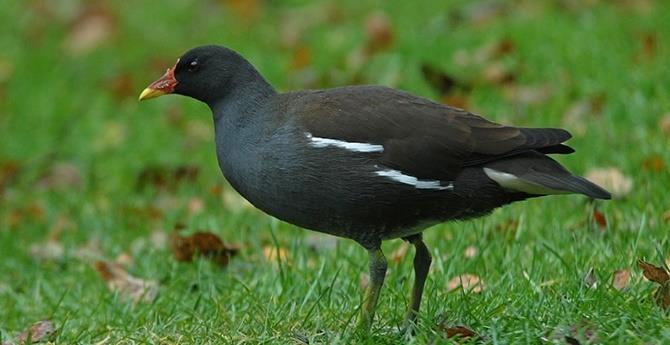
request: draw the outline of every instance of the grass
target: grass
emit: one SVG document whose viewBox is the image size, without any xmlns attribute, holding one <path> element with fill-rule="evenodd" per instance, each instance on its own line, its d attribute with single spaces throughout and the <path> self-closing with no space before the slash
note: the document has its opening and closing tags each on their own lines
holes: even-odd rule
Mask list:
<svg viewBox="0 0 670 345">
<path fill-rule="evenodd" d="M 0 18 L 0 164 L 5 177 L 12 165 L 20 168 L 0 194 L 0 335 L 5 340 L 41 318 L 56 323 L 55 343 L 239 343 L 300 343 L 302 338 L 318 343 L 404 343 L 394 328 L 402 323 L 412 277 L 411 250 L 405 260 L 391 261 L 373 332 L 366 336 L 352 331 L 360 301 L 359 274 L 367 269 L 367 255 L 357 244 L 311 233 L 273 219 L 241 204 L 219 173 L 215 158 L 208 108 L 192 100 L 175 96 L 140 104 L 135 97 L 185 50 L 201 43 L 221 43 L 241 51 L 280 90 L 357 83 L 385 84 L 438 100 L 442 96 L 423 77 L 420 67 L 425 63 L 475 87 L 463 91 L 470 109 L 495 120 L 522 126 L 562 126 L 576 133 L 570 143 L 578 153 L 559 160 L 578 174 L 596 166 L 615 166 L 634 181 L 633 190 L 626 198 L 596 205 L 608 221 L 604 230 L 585 222 L 594 206 L 577 196 L 549 197 L 510 205 L 476 221 L 438 225 L 424 233 L 435 260 L 427 284 L 416 343 L 448 342 L 438 324 L 462 324 L 482 335 L 486 344 L 562 342 L 567 334 L 587 343 L 641 344 L 670 342 L 669 316 L 651 301 L 652 284 L 644 280 L 635 264 L 638 257 L 659 264 L 670 254 L 667 219 L 670 154 L 668 135 L 658 127 L 660 117 L 670 110 L 670 31 L 667 2 L 641 1 L 548 1 L 508 3 L 428 2 L 421 6 L 401 0 L 384 6 L 394 34 L 393 44 L 359 64 L 355 53 L 366 46 L 365 21 L 380 3 L 354 1 L 314 3 L 210 1 L 194 4 L 172 1 L 128 5 L 97 1 L 89 14 L 108 24 L 93 49 L 76 53 L 81 40 L 75 18 L 83 3 L 3 2 Z M 208 229 L 243 248 L 225 269 L 200 258 L 192 263 L 176 263 L 169 249 L 152 243 L 151 234 L 170 232 L 176 223 L 184 223 L 189 231 Z M 95 248 L 90 256 L 112 259 L 125 252 L 134 259 L 127 269 L 135 276 L 160 281 L 159 295 L 153 303 L 129 303 L 108 290 L 88 259 L 81 259 L 81 248 Z M 507 38 L 515 49 L 500 59 L 515 75 L 511 85 L 480 81 L 481 65 L 457 63 L 459 53 L 475 59 L 474 51 Z M 172 167 L 181 165 L 199 167 L 197 178 L 163 188 L 137 188 L 137 177 L 147 166 Z M 65 224 L 57 235 L 65 253 L 43 261 L 30 248 L 45 242 L 60 221 Z M 487 285 L 480 294 L 446 289 L 451 278 L 466 273 L 478 275 Z M 568 109 L 584 99 L 598 106 L 575 121 L 563 118 Z M 620 291 L 611 286 L 611 275 L 620 268 L 634 271 L 630 285 Z M 549 90 L 549 98 L 526 101 L 508 94 L 516 89 Z M 282 247 L 289 254 L 278 261 L 264 258 L 266 247 Z M 589 268 L 594 267 L 599 285 L 591 290 L 582 281 Z M 71 175 L 53 173 L 55 163 L 75 169 Z M 398 240 L 383 244 L 387 257 L 401 245 Z M 462 253 L 472 245 L 478 253 L 470 259 Z M 292 29 L 299 33 L 299 43 L 291 44 Z M 661 163 L 660 169 L 649 168 L 649 160 Z"/>
</svg>

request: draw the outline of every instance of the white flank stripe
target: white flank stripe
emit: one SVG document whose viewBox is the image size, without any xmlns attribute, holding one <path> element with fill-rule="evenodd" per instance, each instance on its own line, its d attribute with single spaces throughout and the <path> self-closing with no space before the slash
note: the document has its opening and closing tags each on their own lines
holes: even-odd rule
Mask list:
<svg viewBox="0 0 670 345">
<path fill-rule="evenodd" d="M 433 180 L 420 180 L 416 177 L 404 174 L 398 170 L 388 169 L 385 170 L 381 170 L 375 171 L 375 175 L 386 177 L 397 182 L 414 186 L 418 189 L 425 189 L 448 190 L 454 190 L 453 182 L 449 182 L 447 186 L 442 186 L 441 181 Z"/>
<path fill-rule="evenodd" d="M 317 148 L 323 148 L 331 146 L 337 147 L 356 152 L 362 152 L 366 153 L 373 152 L 383 152 L 384 148 L 382 145 L 365 143 L 351 142 L 327 138 L 315 137 L 310 133 L 306 133 L 307 137 L 310 141 L 311 146 Z"/>
</svg>

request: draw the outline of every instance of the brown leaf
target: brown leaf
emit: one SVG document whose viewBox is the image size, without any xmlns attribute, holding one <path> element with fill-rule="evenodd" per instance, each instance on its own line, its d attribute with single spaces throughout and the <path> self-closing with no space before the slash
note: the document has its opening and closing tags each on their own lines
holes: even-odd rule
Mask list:
<svg viewBox="0 0 670 345">
<path fill-rule="evenodd" d="M 293 70 L 299 70 L 304 68 L 308 66 L 311 62 L 311 57 L 312 55 L 310 47 L 304 45 L 300 45 L 294 52 L 291 61 L 290 68 Z"/>
<path fill-rule="evenodd" d="M 664 285 L 660 287 L 659 287 L 654 294 L 654 299 L 658 306 L 659 306 L 664 310 L 666 310 L 670 309 L 670 285 Z"/>
<path fill-rule="evenodd" d="M 476 246 L 471 246 L 473 245 L 469 246 L 464 250 L 464 256 L 467 258 L 472 258 L 476 256 L 478 252 L 478 250 Z"/>
<path fill-rule="evenodd" d="M 169 167 L 157 165 L 144 168 L 138 175 L 136 184 L 138 189 L 141 190 L 147 187 L 151 186 L 159 190 L 164 189 L 174 190 L 179 183 L 193 183 L 197 180 L 200 170 L 196 166 L 183 165 L 175 167 Z"/>
<path fill-rule="evenodd" d="M 486 83 L 495 85 L 512 83 L 516 78 L 514 72 L 509 69 L 506 65 L 501 62 L 494 62 L 487 65 L 483 70 L 481 75 L 482 80 Z"/>
<path fill-rule="evenodd" d="M 592 267 L 590 267 L 583 279 L 584 284 L 588 287 L 592 289 L 594 289 L 598 287 L 598 279 L 595 273 L 595 269 Z"/>
<path fill-rule="evenodd" d="M 440 327 L 445 334 L 446 334 L 447 338 L 460 338 L 467 339 L 472 338 L 477 336 L 476 332 L 464 326 L 460 325 L 446 326 L 448 325 L 440 325 Z"/>
<path fill-rule="evenodd" d="M 367 38 L 366 46 L 364 50 L 367 55 L 371 55 L 389 48 L 394 44 L 394 35 L 390 19 L 387 14 L 381 11 L 375 11 L 366 18 L 365 23 Z"/>
<path fill-rule="evenodd" d="M 456 92 L 451 92 L 442 96 L 441 101 L 444 104 L 454 107 L 462 109 L 468 108 L 469 102 L 468 98 L 465 92 L 459 91 L 454 91 Z"/>
<path fill-rule="evenodd" d="M 628 284 L 630 280 L 631 274 L 630 270 L 625 269 L 621 269 L 616 271 L 613 273 L 613 280 L 612 284 L 614 288 L 618 290 L 622 290 L 627 287 Z"/>
<path fill-rule="evenodd" d="M 480 293 L 485 287 L 484 283 L 478 276 L 471 274 L 466 273 L 455 277 L 450 280 L 447 284 L 447 290 L 450 291 L 461 288 L 467 292 Z"/>
<path fill-rule="evenodd" d="M 633 183 L 631 179 L 626 176 L 618 169 L 614 167 L 606 167 L 604 168 L 594 168 L 587 171 L 585 175 L 585 178 L 609 191 L 615 199 L 616 198 L 621 199 L 628 195 L 631 191 L 633 187 Z"/>
<path fill-rule="evenodd" d="M 141 301 L 150 303 L 156 298 L 158 291 L 158 283 L 155 281 L 139 279 L 131 275 L 124 270 L 122 266 L 117 263 L 99 260 L 95 262 L 95 268 L 107 285 L 110 290 L 118 292 L 120 296 L 131 299 L 134 303 Z"/>
<path fill-rule="evenodd" d="M 65 51 L 70 55 L 75 56 L 85 55 L 91 52 L 107 41 L 113 36 L 116 24 L 116 21 L 112 12 L 107 8 L 97 5 L 91 5 L 83 10 L 74 21 L 64 42 L 63 42 Z"/>
<path fill-rule="evenodd" d="M 597 94 L 587 99 L 582 99 L 568 106 L 563 114 L 562 119 L 563 124 L 578 135 L 584 135 L 586 132 L 588 123 L 595 117 L 600 116 L 602 113 L 606 103 L 606 96 L 603 94 Z"/>
<path fill-rule="evenodd" d="M 607 226 L 607 221 L 605 215 L 600 211 L 596 209 L 594 209 L 592 213 L 592 217 L 595 222 L 601 229 L 605 229 Z"/>
<path fill-rule="evenodd" d="M 662 267 L 655 266 L 647 262 L 638 259 L 638 265 L 643 271 L 644 276 L 649 280 L 657 283 L 663 285 L 667 283 L 670 279 L 670 276 L 666 270 Z"/>
<path fill-rule="evenodd" d="M 192 197 L 188 199 L 187 204 L 187 208 L 189 215 L 193 215 L 201 213 L 204 209 L 204 201 L 201 199 L 196 197 Z"/>
<path fill-rule="evenodd" d="M 670 209 L 664 212 L 662 216 L 664 222 L 666 223 L 670 223 Z"/>
<path fill-rule="evenodd" d="M 239 247 L 225 244 L 217 235 L 210 232 L 200 231 L 186 237 L 181 236 L 176 232 L 171 235 L 170 244 L 177 261 L 191 261 L 195 256 L 199 255 L 204 256 L 210 259 L 220 266 L 226 266 L 232 257 L 236 255 L 239 251 Z"/>
<path fill-rule="evenodd" d="M 18 175 L 20 171 L 20 165 L 15 161 L 5 161 L 0 164 L 0 194 L 4 192 L 5 188 L 7 188 L 15 180 Z"/>
<path fill-rule="evenodd" d="M 655 172 L 661 172 L 665 171 L 663 157 L 660 155 L 656 154 L 648 157 L 644 159 L 642 167 L 645 170 Z"/>
<path fill-rule="evenodd" d="M 55 326 L 52 321 L 48 320 L 41 320 L 31 325 L 29 329 L 25 331 L 20 334 L 13 340 L 1 343 L 4 345 L 15 344 L 40 343 L 38 342 L 48 341 L 56 332 Z"/>
<path fill-rule="evenodd" d="M 670 113 L 665 113 L 659 120 L 659 124 L 658 122 L 659 127 L 666 136 L 670 137 Z"/>
</svg>

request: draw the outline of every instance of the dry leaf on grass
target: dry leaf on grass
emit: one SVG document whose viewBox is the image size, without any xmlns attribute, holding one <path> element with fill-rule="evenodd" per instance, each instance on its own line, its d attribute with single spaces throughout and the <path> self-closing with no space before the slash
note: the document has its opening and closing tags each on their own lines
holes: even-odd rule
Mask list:
<svg viewBox="0 0 670 345">
<path fill-rule="evenodd" d="M 228 245 L 223 242 L 217 235 L 210 232 L 200 231 L 185 237 L 175 233 L 171 234 L 170 244 L 177 261 L 192 261 L 194 257 L 198 255 L 206 257 L 210 259 L 220 266 L 226 266 L 232 257 L 236 255 L 239 251 L 239 246 Z"/>
<path fill-rule="evenodd" d="M 472 258 L 476 256 L 478 252 L 478 251 L 477 247 L 473 246 L 468 246 L 464 251 L 464 256 L 467 258 Z"/>
<path fill-rule="evenodd" d="M 484 283 L 478 276 L 471 274 L 467 273 L 455 277 L 450 280 L 447 284 L 447 290 L 450 291 L 461 288 L 467 292 L 480 293 L 485 287 Z"/>
<path fill-rule="evenodd" d="M 618 290 L 622 290 L 627 287 L 628 284 L 630 280 L 631 274 L 630 270 L 625 269 L 616 270 L 613 274 L 612 286 L 616 289 Z"/>
<path fill-rule="evenodd" d="M 638 265 L 643 271 L 645 278 L 660 285 L 655 291 L 653 295 L 654 300 L 662 309 L 666 310 L 670 309 L 670 275 L 667 270 L 663 267 L 656 266 L 642 260 L 638 260 Z"/>
<path fill-rule="evenodd" d="M 666 136 L 670 137 L 670 113 L 665 113 L 659 120 L 659 124 L 658 122 L 659 127 Z"/>
<path fill-rule="evenodd" d="M 182 183 L 195 183 L 200 172 L 199 167 L 187 165 L 182 165 L 175 167 L 169 167 L 156 165 L 146 167 L 138 174 L 136 183 L 137 189 L 141 190 L 147 187 L 151 186 L 157 189 L 165 189 L 174 190 L 176 186 Z"/>
<path fill-rule="evenodd" d="M 465 326 L 461 325 L 451 325 L 444 323 L 442 323 L 437 326 L 441 332 L 446 335 L 447 338 L 456 338 L 455 341 L 461 340 L 466 341 L 474 337 L 478 337 L 477 333 Z"/>
<path fill-rule="evenodd" d="M 585 175 L 585 178 L 607 190 L 612 194 L 613 198 L 621 199 L 628 195 L 632 191 L 633 183 L 631 179 L 623 174 L 620 170 L 614 167 L 606 167 L 604 168 L 594 168 L 587 171 Z"/>
<path fill-rule="evenodd" d="M 643 271 L 643 275 L 649 280 L 657 283 L 662 285 L 667 283 L 670 279 L 670 276 L 666 270 L 662 267 L 656 266 L 647 262 L 638 259 L 638 265 Z"/>
<path fill-rule="evenodd" d="M 122 297 L 129 298 L 134 302 L 142 301 L 151 303 L 156 297 L 158 292 L 158 282 L 150 280 L 144 280 L 133 276 L 126 272 L 122 266 L 117 263 L 104 261 L 96 261 L 95 268 L 107 285 L 110 290 L 118 292 Z"/>
<path fill-rule="evenodd" d="M 31 325 L 29 329 L 25 331 L 18 335 L 15 339 L 2 342 L 2 345 L 21 345 L 31 343 L 37 343 L 49 340 L 49 338 L 55 335 L 56 331 L 55 327 L 52 321 L 48 320 L 41 320 Z"/>
<path fill-rule="evenodd" d="M 1 163 L 0 164 L 0 193 L 2 193 L 16 178 L 21 170 L 21 169 L 18 163 L 14 161 L 6 161 Z"/>
<path fill-rule="evenodd" d="M 364 50 L 367 55 L 371 55 L 389 48 L 394 44 L 394 35 L 392 25 L 390 19 L 387 14 L 382 11 L 376 11 L 368 16 L 365 21 L 365 25 L 367 36 L 367 42 Z"/>
<path fill-rule="evenodd" d="M 592 213 L 592 217 L 593 221 L 597 224 L 599 228 L 603 229 L 607 228 L 607 221 L 605 215 L 600 211 L 596 209 L 594 209 Z"/>
</svg>

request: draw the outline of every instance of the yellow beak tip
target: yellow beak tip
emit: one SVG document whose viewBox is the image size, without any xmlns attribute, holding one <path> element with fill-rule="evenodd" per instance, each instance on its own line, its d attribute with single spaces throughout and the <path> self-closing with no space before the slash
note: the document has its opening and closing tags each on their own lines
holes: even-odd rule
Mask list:
<svg viewBox="0 0 670 345">
<path fill-rule="evenodd" d="M 138 100 L 140 101 L 158 97 L 165 94 L 166 93 L 160 90 L 149 88 L 145 88 L 141 93 L 139 96 Z"/>
</svg>

